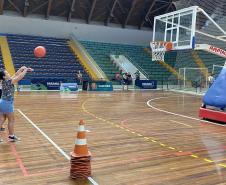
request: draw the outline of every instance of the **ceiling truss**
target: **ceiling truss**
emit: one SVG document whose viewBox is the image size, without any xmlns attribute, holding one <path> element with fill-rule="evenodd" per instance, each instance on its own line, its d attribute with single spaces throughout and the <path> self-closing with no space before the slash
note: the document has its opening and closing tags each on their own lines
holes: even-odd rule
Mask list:
<svg viewBox="0 0 226 185">
<path fill-rule="evenodd" d="M 128 25 L 136 26 L 137 24 L 139 29 L 142 29 L 142 27 L 153 27 L 153 17 L 161 13 L 161 14 L 175 10 L 175 7 L 172 0 L 111 0 L 51 0 L 0 0 L 0 15 L 4 15 L 4 11 L 15 11 L 21 16 L 27 17 L 30 14 L 44 14 L 44 19 L 50 19 L 50 15 L 55 16 L 64 16 L 69 23 L 73 19 L 83 19 L 88 25 L 93 21 L 99 20 L 99 23 L 102 19 L 102 23 L 107 26 L 111 23 L 120 24 L 124 29 Z M 145 7 L 149 6 L 149 8 Z"/>
</svg>

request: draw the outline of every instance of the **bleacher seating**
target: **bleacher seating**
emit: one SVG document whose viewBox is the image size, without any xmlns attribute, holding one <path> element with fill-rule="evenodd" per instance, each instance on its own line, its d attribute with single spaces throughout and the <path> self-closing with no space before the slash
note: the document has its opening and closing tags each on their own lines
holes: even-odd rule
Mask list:
<svg viewBox="0 0 226 185">
<path fill-rule="evenodd" d="M 153 79 L 161 81 L 167 79 L 170 74 L 171 73 L 160 64 L 152 61 L 150 55 L 144 51 L 145 46 L 132 45 L 124 44 L 119 44 L 107 43 L 88 41 L 80 41 L 89 53 L 106 74 L 110 80 L 111 79 L 112 79 L 118 70 L 112 63 L 110 60 L 110 55 L 121 55 L 119 54 L 126 56 L 137 68 L 141 68 L 148 74 L 149 78 L 149 79 Z M 172 52 L 171 55 L 167 54 L 166 58 L 171 65 L 174 66 L 174 65 L 176 54 L 175 52 Z"/>
<path fill-rule="evenodd" d="M 75 82 L 76 78 L 75 77 L 75 73 L 78 69 L 82 72 L 84 80 L 88 80 L 89 78 L 87 74 L 83 69 L 83 68 L 78 61 L 68 46 L 66 39 L 51 38 L 31 36 L 19 35 L 7 35 L 7 37 L 12 57 L 15 69 L 16 70 L 24 65 L 34 68 L 34 72 L 30 73 L 26 75 L 25 79 L 46 79 L 44 78 L 53 79 L 61 79 L 66 82 Z M 34 48 L 40 45 L 46 47 L 47 53 L 44 58 L 36 58 L 33 53 Z"/>
<path fill-rule="evenodd" d="M 192 50 L 179 50 L 181 51 L 177 51 L 177 59 L 174 67 L 178 72 L 179 70 L 179 68 L 198 68 L 197 64 L 196 63 L 192 57 Z"/>
<path fill-rule="evenodd" d="M 203 51 L 198 51 L 198 54 L 199 56 L 205 64 L 208 69 L 209 72 L 211 72 L 213 67 L 213 64 L 221 66 L 225 66 L 224 65 L 226 59 L 210 53 Z M 219 74 L 214 74 L 217 75 Z M 219 70 L 218 72 L 220 72 Z"/>
</svg>

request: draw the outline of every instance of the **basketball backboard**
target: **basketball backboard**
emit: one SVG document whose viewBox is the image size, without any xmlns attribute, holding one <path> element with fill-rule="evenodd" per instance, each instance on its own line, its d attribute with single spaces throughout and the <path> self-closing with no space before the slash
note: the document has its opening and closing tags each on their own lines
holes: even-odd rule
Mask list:
<svg viewBox="0 0 226 185">
<path fill-rule="evenodd" d="M 174 47 L 174 49 L 187 49 L 192 48 L 192 45 L 193 39 L 195 35 L 195 29 L 196 15 L 198 8 L 197 6 L 192 6 L 194 7 L 191 7 L 172 12 L 158 16 L 156 16 L 154 20 L 153 37 L 153 41 L 161 41 L 172 42 Z"/>
<path fill-rule="evenodd" d="M 209 44 L 209 45 L 213 44 L 213 40 L 217 40 L 221 42 L 226 42 L 226 33 L 223 28 L 208 15 L 204 10 L 197 6 L 194 6 L 179 10 L 165 14 L 154 17 L 153 38 L 152 42 L 164 41 L 165 42 L 173 42 L 173 50 L 190 49 L 196 49 L 196 44 Z M 197 26 L 197 17 L 203 22 L 203 26 Z M 204 25 L 207 21 L 211 23 L 206 26 Z"/>
</svg>

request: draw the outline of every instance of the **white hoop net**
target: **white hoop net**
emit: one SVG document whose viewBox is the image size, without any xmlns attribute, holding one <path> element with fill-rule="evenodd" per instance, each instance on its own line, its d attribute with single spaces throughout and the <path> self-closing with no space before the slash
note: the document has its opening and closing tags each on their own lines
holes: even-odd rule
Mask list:
<svg viewBox="0 0 226 185">
<path fill-rule="evenodd" d="M 152 61 L 164 61 L 164 59 L 165 53 L 167 49 L 166 47 L 169 42 L 150 42 L 150 46 L 152 50 Z"/>
</svg>

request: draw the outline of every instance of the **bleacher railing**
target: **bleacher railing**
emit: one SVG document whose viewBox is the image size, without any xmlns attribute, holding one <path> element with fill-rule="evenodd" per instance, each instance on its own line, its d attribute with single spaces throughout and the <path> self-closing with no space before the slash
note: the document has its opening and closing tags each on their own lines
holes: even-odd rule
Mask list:
<svg viewBox="0 0 226 185">
<path fill-rule="evenodd" d="M 147 79 L 150 79 L 150 77 L 144 69 L 135 61 L 129 56 L 127 56 L 129 55 L 125 53 L 121 54 L 123 55 L 133 64 L 137 67 L 137 69 L 147 77 Z"/>
<path fill-rule="evenodd" d="M 70 37 L 73 41 L 74 42 L 75 42 L 79 50 L 84 58 L 92 68 L 95 72 L 97 76 L 97 80 L 100 79 L 100 80 L 104 80 L 109 81 L 107 77 L 100 67 L 98 66 L 94 60 L 89 54 L 86 50 L 78 41 L 74 35 L 75 34 L 71 34 Z"/>
</svg>

